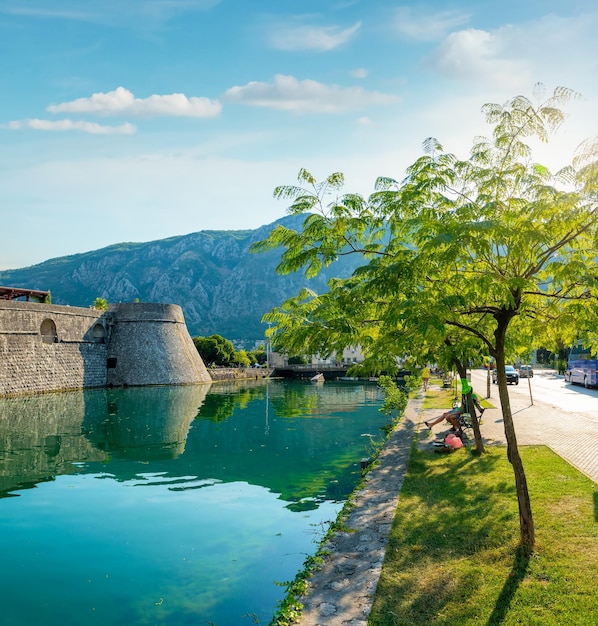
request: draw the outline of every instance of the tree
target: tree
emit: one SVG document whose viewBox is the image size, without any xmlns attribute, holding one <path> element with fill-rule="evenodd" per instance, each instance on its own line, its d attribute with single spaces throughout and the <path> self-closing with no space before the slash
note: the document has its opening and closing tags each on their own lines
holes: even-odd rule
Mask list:
<svg viewBox="0 0 598 626">
<path fill-rule="evenodd" d="M 502 105 L 485 105 L 482 110 L 493 128 L 492 137 L 475 139 L 469 158 L 464 161 L 445 151 L 436 139 L 425 140 L 424 154 L 409 167 L 404 181 L 380 177 L 374 193 L 367 199 L 357 194 L 341 194 L 344 177 L 336 172 L 319 184 L 306 169 L 299 172 L 299 185 L 277 187 L 275 197 L 291 201 L 289 213 L 306 215 L 301 232 L 278 226 L 267 239 L 252 246 L 255 251 L 284 247 L 278 270 L 282 274 L 302 269 L 309 278 L 343 254 L 361 254 L 364 262 L 348 279 L 329 280 L 329 291 L 320 295 L 306 289 L 266 315 L 263 320 L 274 324 L 270 331 L 273 343 L 291 352 L 331 353 L 349 345 L 362 345 L 367 364 L 391 366 L 395 355 L 418 355 L 420 361 L 441 353 L 458 364 L 463 379 L 467 353 L 488 353 L 495 358 L 509 460 L 513 468 L 517 493 L 522 547 L 529 553 L 534 547 L 535 533 L 526 477 L 517 444 L 504 371 L 506 358 L 518 348 L 541 345 L 549 339 L 550 330 L 558 327 L 560 339 L 571 342 L 577 333 L 576 320 L 596 318 L 594 263 L 598 171 L 595 142 L 584 142 L 572 163 L 555 174 L 532 160 L 531 141 L 547 141 L 564 121 L 563 105 L 577 94 L 559 87 L 539 105 L 520 95 Z M 535 98 L 544 98 L 543 88 L 537 86 Z"/>
<path fill-rule="evenodd" d="M 235 353 L 234 360 L 235 364 L 241 367 L 251 367 L 252 361 L 248 353 L 243 349 L 241 349 Z"/>
<path fill-rule="evenodd" d="M 94 309 L 106 311 L 108 310 L 108 303 L 106 299 L 99 297 L 97 297 L 94 302 L 93 307 Z"/>
<path fill-rule="evenodd" d="M 260 365 L 264 365 L 267 364 L 268 357 L 265 349 L 262 345 L 255 350 L 250 353 L 256 363 Z"/>
<path fill-rule="evenodd" d="M 204 363 L 220 366 L 227 366 L 232 365 L 235 361 L 235 350 L 233 344 L 228 340 L 217 334 L 206 337 L 194 337 L 193 342 L 201 357 Z"/>
</svg>

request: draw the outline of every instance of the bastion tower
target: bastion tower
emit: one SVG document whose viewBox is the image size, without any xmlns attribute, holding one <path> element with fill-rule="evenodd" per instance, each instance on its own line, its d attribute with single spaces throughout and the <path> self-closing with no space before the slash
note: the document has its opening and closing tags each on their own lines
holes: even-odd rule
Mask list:
<svg viewBox="0 0 598 626">
<path fill-rule="evenodd" d="M 179 385 L 211 382 L 211 378 L 189 334 L 179 305 L 151 303 L 128 303 L 111 305 L 108 311 L 25 301 L 0 299 L 0 396 L 111 386 Z"/>
</svg>

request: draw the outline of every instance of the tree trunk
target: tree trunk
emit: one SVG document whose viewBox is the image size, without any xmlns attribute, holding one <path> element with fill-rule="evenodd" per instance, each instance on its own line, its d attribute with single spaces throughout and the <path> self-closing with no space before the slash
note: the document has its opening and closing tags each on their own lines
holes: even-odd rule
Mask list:
<svg viewBox="0 0 598 626">
<path fill-rule="evenodd" d="M 495 335 L 497 342 L 495 358 L 498 378 L 499 395 L 501 403 L 505 434 L 507 442 L 507 457 L 513 468 L 515 480 L 519 511 L 521 544 L 526 553 L 532 553 L 535 543 L 535 531 L 527 483 L 522 461 L 519 453 L 512 415 L 505 372 L 504 337 L 506 333 L 506 324 L 501 337 L 500 322 Z"/>
</svg>

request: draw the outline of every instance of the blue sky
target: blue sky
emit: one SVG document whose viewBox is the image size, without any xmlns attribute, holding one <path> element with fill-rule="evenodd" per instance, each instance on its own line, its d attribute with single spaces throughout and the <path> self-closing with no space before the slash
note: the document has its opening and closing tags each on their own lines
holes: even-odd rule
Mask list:
<svg viewBox="0 0 598 626">
<path fill-rule="evenodd" d="M 406 167 L 420 155 L 422 142 L 433 135 L 448 149 L 465 157 L 474 136 L 489 132 L 479 111 L 485 102 L 503 102 L 517 94 L 532 96 L 534 83 L 571 87 L 585 96 L 571 107 L 571 117 L 557 140 L 539 152 L 538 160 L 554 168 L 569 162 L 579 141 L 598 134 L 598 8 L 593 0 L 539 0 L 394 2 L 379 0 L 297 1 L 215 0 L 0 0 L 0 220 L 3 235 L 0 250 L 0 269 L 15 268 L 124 241 L 146 241 L 198 231 L 255 228 L 284 216 L 286 206 L 271 196 L 276 185 L 294 183 L 302 166 L 320 178 L 337 171 L 345 172 L 348 190 L 369 194 L 378 175 L 402 178 Z"/>
</svg>

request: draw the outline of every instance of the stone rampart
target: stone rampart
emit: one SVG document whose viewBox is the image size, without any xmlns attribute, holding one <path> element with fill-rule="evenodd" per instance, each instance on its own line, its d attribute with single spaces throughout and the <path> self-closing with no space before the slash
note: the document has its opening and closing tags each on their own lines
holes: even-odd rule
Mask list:
<svg viewBox="0 0 598 626">
<path fill-rule="evenodd" d="M 107 324 L 101 311 L 73 307 L 14 301 L 0 302 L 0 395 L 9 395 L 91 387 L 106 386 Z"/>
<path fill-rule="evenodd" d="M 109 311 L 112 315 L 112 327 L 108 353 L 108 368 L 107 381 L 109 385 L 122 386 L 185 384 L 211 382 L 211 378 L 188 332 L 180 306 L 169 304 L 126 303 L 109 306 Z"/>
<path fill-rule="evenodd" d="M 84 308 L 16 301 L 0 301 L 0 396 L 108 386 L 206 383 L 211 379 L 188 333 L 180 307 L 173 305 L 135 303 L 114 305 L 108 312 Z"/>
</svg>

